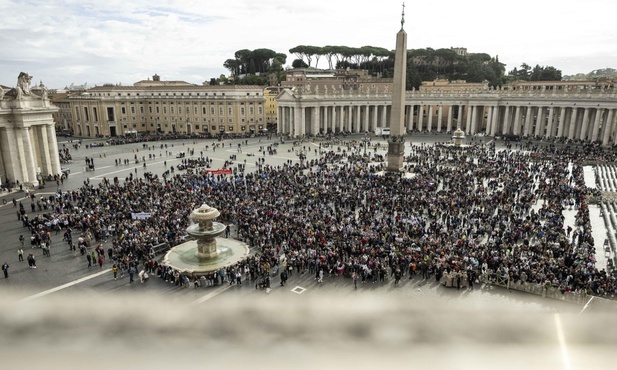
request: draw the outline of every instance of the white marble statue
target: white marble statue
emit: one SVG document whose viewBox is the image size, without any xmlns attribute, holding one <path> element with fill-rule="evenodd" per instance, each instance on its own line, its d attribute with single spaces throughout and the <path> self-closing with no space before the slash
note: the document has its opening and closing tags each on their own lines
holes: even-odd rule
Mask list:
<svg viewBox="0 0 617 370">
<path fill-rule="evenodd" d="M 17 86 L 16 85 L 17 98 L 20 99 L 24 97 L 24 96 L 28 96 L 31 95 L 30 88 L 31 81 L 33 77 L 24 72 L 21 72 L 18 77 Z"/>
</svg>

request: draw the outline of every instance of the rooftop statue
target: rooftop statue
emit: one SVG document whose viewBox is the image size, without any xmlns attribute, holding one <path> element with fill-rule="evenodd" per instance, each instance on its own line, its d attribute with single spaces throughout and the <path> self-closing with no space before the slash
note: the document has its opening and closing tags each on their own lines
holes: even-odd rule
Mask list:
<svg viewBox="0 0 617 370">
<path fill-rule="evenodd" d="M 18 77 L 17 86 L 16 85 L 17 98 L 20 99 L 24 97 L 25 96 L 29 96 L 31 95 L 30 86 L 32 78 L 33 77 L 28 74 L 29 73 L 21 72 Z"/>
</svg>

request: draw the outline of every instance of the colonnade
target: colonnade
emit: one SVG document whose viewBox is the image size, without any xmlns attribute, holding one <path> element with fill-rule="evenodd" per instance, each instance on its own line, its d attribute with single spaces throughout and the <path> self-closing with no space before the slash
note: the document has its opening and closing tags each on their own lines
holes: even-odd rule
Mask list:
<svg viewBox="0 0 617 370">
<path fill-rule="evenodd" d="M 484 134 L 492 136 L 511 135 L 543 137 L 598 142 L 605 146 L 617 144 L 617 98 L 613 90 L 581 96 L 577 93 L 541 94 L 532 91 L 514 93 L 498 90 L 493 90 L 480 93 L 456 93 L 446 94 L 407 92 L 405 110 L 405 125 L 408 132 L 452 132 L 459 127 L 469 135 Z M 376 128 L 389 126 L 391 102 L 387 95 L 373 96 L 347 94 L 339 97 L 335 95 L 325 96 L 298 96 L 283 93 L 278 100 L 278 132 L 295 136 L 342 132 L 356 133 L 373 132 Z"/>
<path fill-rule="evenodd" d="M 0 145 L 1 149 L 0 154 L 0 169 L 5 176 L 3 176 L 3 183 L 6 179 L 13 181 L 17 180 L 25 184 L 38 185 L 38 180 L 37 175 L 47 176 L 61 173 L 61 167 L 58 154 L 58 148 L 55 131 L 53 124 L 38 125 L 19 127 L 0 127 Z"/>
</svg>

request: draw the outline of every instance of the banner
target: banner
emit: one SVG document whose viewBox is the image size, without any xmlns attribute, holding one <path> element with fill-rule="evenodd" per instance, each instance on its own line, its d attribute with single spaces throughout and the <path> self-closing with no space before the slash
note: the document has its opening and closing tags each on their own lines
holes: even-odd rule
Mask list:
<svg viewBox="0 0 617 370">
<path fill-rule="evenodd" d="M 141 212 L 139 213 L 131 213 L 132 219 L 146 219 L 150 217 L 150 213 Z"/>
<path fill-rule="evenodd" d="M 206 173 L 210 173 L 216 175 L 229 175 L 233 173 L 234 172 L 230 169 L 219 169 L 217 170 L 206 170 Z"/>
</svg>

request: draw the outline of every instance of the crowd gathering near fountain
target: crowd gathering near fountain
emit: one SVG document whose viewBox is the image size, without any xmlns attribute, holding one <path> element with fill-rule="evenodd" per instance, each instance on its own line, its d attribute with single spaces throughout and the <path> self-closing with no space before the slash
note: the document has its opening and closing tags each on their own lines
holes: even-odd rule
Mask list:
<svg viewBox="0 0 617 370">
<path fill-rule="evenodd" d="M 297 274 L 313 274 L 318 282 L 347 278 L 351 284 L 382 284 L 392 281 L 398 285 L 404 278 L 439 282 L 448 287 L 472 289 L 475 283 L 506 276 L 511 281 L 553 286 L 567 292 L 613 297 L 617 290 L 617 280 L 595 266 L 596 245 L 591 234 L 588 204 L 590 198 L 599 196 L 598 192 L 585 186 L 582 164 L 588 161 L 615 162 L 615 156 L 593 145 L 565 147 L 546 146 L 521 150 L 495 150 L 494 145 L 475 143 L 465 149 L 430 144 L 411 145 L 411 154 L 405 157 L 405 171 L 413 176 L 383 175 L 383 157 L 364 150 L 361 142 L 347 141 L 321 148 L 319 158 L 273 166 L 267 163 L 266 151 L 256 163 L 256 171 L 223 176 L 197 171 L 167 173 L 164 177 L 147 171 L 140 178 L 132 173 L 125 178 L 106 178 L 97 183 L 86 181 L 78 188 L 31 201 L 45 203 L 49 211 L 28 219 L 21 199 L 17 216 L 31 231 L 33 240 L 48 240 L 51 233 L 63 233 L 66 244 L 76 257 L 86 255 L 98 262 L 114 266 L 114 275 L 143 272 L 183 287 L 249 283 L 270 287 L 270 278 L 292 279 Z M 191 211 L 204 203 L 220 210 L 220 220 L 235 226 L 232 236 L 248 244 L 251 254 L 234 265 L 200 277 L 172 269 L 157 262 L 153 247 L 162 243 L 174 246 L 184 241 Z M 563 210 L 576 209 L 576 224 L 564 225 Z M 148 212 L 150 217 L 138 220 L 131 216 L 137 212 Z M 106 251 L 100 244 L 111 239 Z"/>
</svg>

